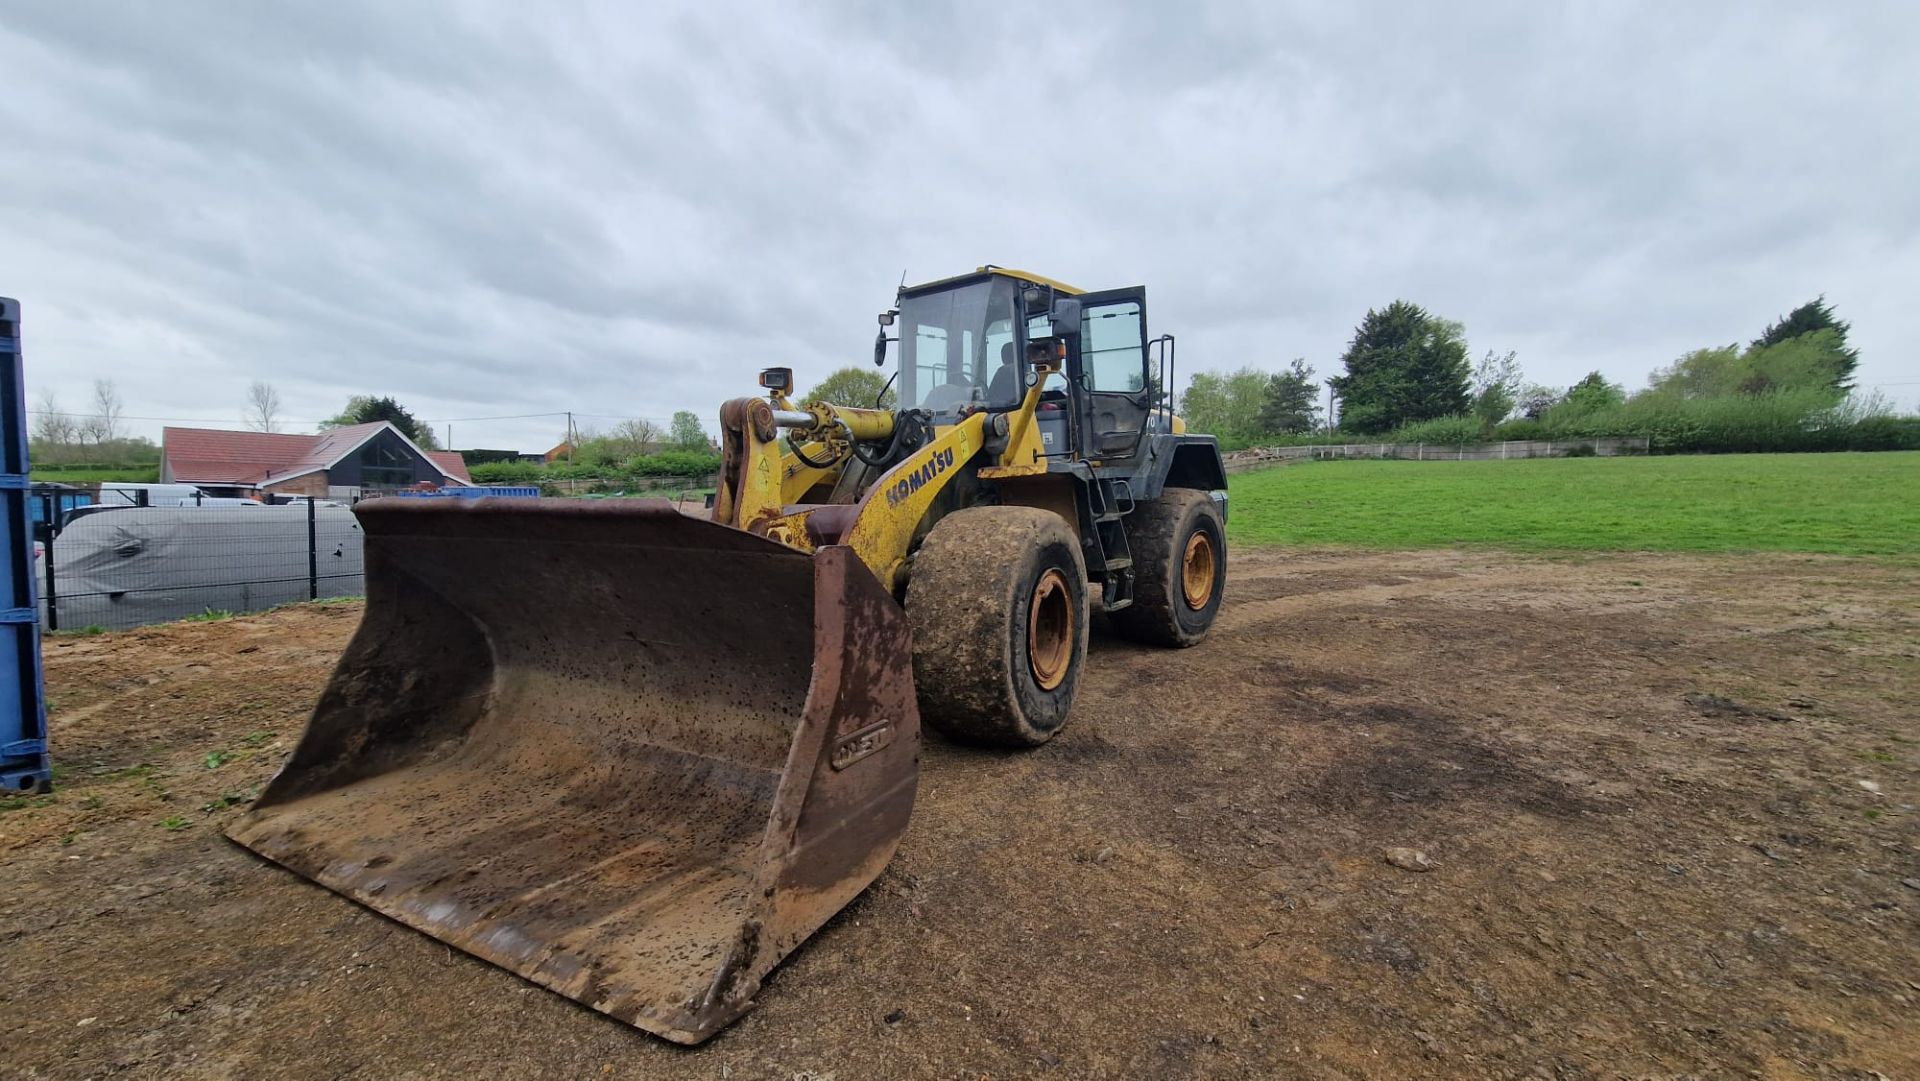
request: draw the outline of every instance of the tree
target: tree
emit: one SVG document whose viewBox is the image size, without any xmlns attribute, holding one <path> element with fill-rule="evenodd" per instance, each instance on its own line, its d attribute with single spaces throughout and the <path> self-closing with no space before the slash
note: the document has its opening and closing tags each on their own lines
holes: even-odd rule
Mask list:
<svg viewBox="0 0 1920 1081">
<path fill-rule="evenodd" d="M 1761 395 L 1778 391 L 1828 389 L 1836 395 L 1843 394 L 1850 363 L 1838 331 L 1831 328 L 1812 331 L 1766 345 L 1756 344 L 1741 352 L 1735 345 L 1690 351 L 1667 368 L 1657 369 L 1650 378 L 1651 393 L 1690 399 Z"/>
<path fill-rule="evenodd" d="M 259 432 L 270 433 L 278 431 L 278 415 L 282 406 L 277 390 L 270 384 L 255 380 L 248 389 L 243 419 L 248 428 Z"/>
<path fill-rule="evenodd" d="M 1303 358 L 1295 358 L 1287 371 L 1272 374 L 1266 382 L 1261 403 L 1255 419 L 1255 426 L 1259 434 L 1291 434 L 1312 431 L 1318 416 L 1318 385 L 1313 379 L 1314 369 L 1306 364 Z"/>
<path fill-rule="evenodd" d="M 77 426 L 73 417 L 61 411 L 57 397 L 48 389 L 42 393 L 33 426 L 32 435 L 34 440 L 64 450 L 76 440 Z"/>
<path fill-rule="evenodd" d="M 1596 370 L 1590 373 L 1570 388 L 1558 408 L 1571 415 L 1586 415 L 1623 404 L 1626 399 L 1623 388 L 1606 380 L 1602 373 Z"/>
<path fill-rule="evenodd" d="M 1794 309 L 1787 315 L 1776 320 L 1749 347 L 1750 352 L 1780 345 L 1816 332 L 1829 331 L 1831 336 L 1828 341 L 1835 373 L 1832 385 L 1839 390 L 1852 389 L 1851 379 L 1858 363 L 1858 351 L 1848 346 L 1846 338 L 1851 324 L 1838 319 L 1822 295 Z"/>
<path fill-rule="evenodd" d="M 1229 374 L 1202 372 L 1195 374 L 1181 400 L 1181 412 L 1190 430 L 1223 438 L 1246 440 L 1258 434 L 1258 419 L 1269 378 L 1269 373 L 1250 367 L 1246 367 Z"/>
<path fill-rule="evenodd" d="M 1772 343 L 1750 347 L 1742 359 L 1743 377 L 1738 388 L 1741 393 L 1752 395 L 1781 390 L 1828 388 L 1840 395 L 1850 388 L 1849 379 L 1856 361 L 1845 346 L 1843 332 L 1832 328 L 1823 328 Z"/>
<path fill-rule="evenodd" d="M 659 426 L 646 419 L 632 418 L 617 424 L 608 438 L 622 449 L 626 457 L 650 453 L 663 442 L 663 432 Z"/>
<path fill-rule="evenodd" d="M 1342 359 L 1347 373 L 1330 380 L 1341 399 L 1341 426 L 1359 432 L 1380 432 L 1413 422 L 1464 413 L 1469 409 L 1469 373 L 1463 327 L 1458 323 L 1433 316 L 1417 305 L 1398 299 L 1383 310 L 1369 310 Z"/>
<path fill-rule="evenodd" d="M 675 448 L 685 450 L 707 450 L 710 446 L 710 440 L 697 415 L 690 411 L 681 410 L 675 413 L 671 419 L 668 438 Z"/>
<path fill-rule="evenodd" d="M 389 422 L 404 435 L 424 449 L 433 450 L 439 448 L 429 425 L 417 420 L 409 411 L 390 396 L 375 397 L 357 394 L 351 398 L 341 413 L 321 423 L 320 428 L 327 429 L 383 421 Z"/>
<path fill-rule="evenodd" d="M 118 437 L 123 407 L 114 382 L 111 378 L 94 379 L 93 390 L 93 413 L 79 424 L 79 435 L 82 441 L 90 441 L 96 444 L 111 442 Z"/>
<path fill-rule="evenodd" d="M 1505 420 L 1514 410 L 1521 381 L 1521 373 L 1514 350 L 1502 356 L 1490 350 L 1474 370 L 1472 378 L 1472 396 L 1474 413 L 1488 431 Z"/>
<path fill-rule="evenodd" d="M 838 405 L 862 408 L 874 408 L 878 399 L 880 408 L 891 410 L 897 408 L 897 398 L 886 377 L 875 369 L 850 366 L 833 372 L 796 401 L 822 401 Z"/>
<path fill-rule="evenodd" d="M 1653 370 L 1649 378 L 1649 388 L 1653 393 L 1688 398 L 1710 398 L 1736 394 L 1746 374 L 1742 367 L 1740 351 L 1736 345 L 1730 344 L 1724 347 L 1693 350 L 1679 358 L 1670 366 Z"/>
<path fill-rule="evenodd" d="M 1549 411 L 1565 400 L 1562 392 L 1556 388 L 1538 384 L 1529 384 L 1518 392 L 1516 406 L 1522 416 L 1530 420 L 1539 420 Z"/>
<path fill-rule="evenodd" d="M 633 418 L 623 421 L 614 427 L 610 433 L 604 435 L 587 426 L 576 426 L 571 442 L 575 448 L 572 458 L 574 462 L 590 465 L 610 467 L 623 467 L 633 459 L 659 450 L 662 443 L 661 428 L 646 419 Z"/>
</svg>

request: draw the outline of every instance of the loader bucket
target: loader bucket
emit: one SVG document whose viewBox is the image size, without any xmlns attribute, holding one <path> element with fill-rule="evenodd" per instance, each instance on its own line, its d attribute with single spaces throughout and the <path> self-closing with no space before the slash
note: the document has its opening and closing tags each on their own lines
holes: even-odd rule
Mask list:
<svg viewBox="0 0 1920 1081">
<path fill-rule="evenodd" d="M 383 500 L 356 508 L 365 533 L 367 610 L 290 759 L 228 836 L 263 856 L 403 923 L 612 1016 L 679 1043 L 699 1043 L 740 1015 L 772 968 L 883 871 L 907 824 L 916 785 L 919 730 L 905 615 L 847 547 L 830 546 L 810 556 L 740 530 L 682 515 L 661 501 Z"/>
</svg>

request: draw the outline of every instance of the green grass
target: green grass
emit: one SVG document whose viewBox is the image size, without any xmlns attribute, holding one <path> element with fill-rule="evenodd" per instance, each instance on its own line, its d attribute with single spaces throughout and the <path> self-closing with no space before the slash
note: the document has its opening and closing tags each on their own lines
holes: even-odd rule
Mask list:
<svg viewBox="0 0 1920 1081">
<path fill-rule="evenodd" d="M 1920 555 L 1920 452 L 1735 455 L 1443 462 L 1355 461 L 1309 462 L 1237 475 L 1231 479 L 1230 536 L 1244 544 L 1348 545 L 1381 548 L 1483 545 L 1528 549 L 1724 551 L 1777 551 L 1880 555 Z"/>
<path fill-rule="evenodd" d="M 158 481 L 159 468 L 155 465 L 150 467 L 138 467 L 118 469 L 108 468 L 66 468 L 55 466 L 36 466 L 31 469 L 30 480 L 37 482 L 55 482 L 72 484 L 119 483 L 154 483 Z"/>
</svg>

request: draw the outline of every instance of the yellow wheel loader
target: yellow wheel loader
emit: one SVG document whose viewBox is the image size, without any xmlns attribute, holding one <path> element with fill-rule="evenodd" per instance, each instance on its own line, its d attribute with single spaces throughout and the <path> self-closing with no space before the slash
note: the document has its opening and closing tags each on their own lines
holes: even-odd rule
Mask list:
<svg viewBox="0 0 1920 1081">
<path fill-rule="evenodd" d="M 1033 274 L 989 268 L 900 291 L 875 343 L 876 364 L 895 352 L 899 410 L 792 402 L 789 370 L 763 371 L 764 394 L 722 407 L 723 472 L 709 521 L 651 500 L 368 500 L 355 509 L 365 532 L 367 610 L 290 760 L 228 834 L 243 846 L 395 919 L 626 1022 L 680 1043 L 700 1043 L 744 1012 L 771 969 L 882 872 L 909 822 L 922 719 L 956 739 L 1016 747 L 1042 745 L 1068 721 L 1096 605 L 1117 634 L 1174 647 L 1201 641 L 1222 603 L 1226 573 L 1224 468 L 1212 437 L 1192 434 L 1157 399 L 1173 377 L 1174 339 L 1147 337 L 1143 288 L 1087 293 Z"/>
</svg>

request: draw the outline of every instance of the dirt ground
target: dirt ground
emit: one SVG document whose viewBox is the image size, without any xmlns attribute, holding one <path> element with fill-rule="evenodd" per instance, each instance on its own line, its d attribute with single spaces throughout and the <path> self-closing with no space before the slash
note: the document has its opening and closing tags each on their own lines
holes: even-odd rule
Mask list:
<svg viewBox="0 0 1920 1081">
<path fill-rule="evenodd" d="M 1072 725 L 1034 753 L 978 753 L 928 737 L 916 816 L 898 858 L 879 882 L 773 975 L 752 1014 L 701 1049 L 669 1046 L 390 922 L 234 847 L 219 830 L 283 759 L 359 611 L 348 603 L 46 643 L 61 788 L 54 797 L 0 802 L 0 1066 L 8 1076 L 399 1078 L 459 1077 L 866 1078 L 899 1077 L 1920 1077 L 1920 566 L 1828 558 L 1621 556 L 1547 559 L 1498 554 L 1263 551 L 1234 558 L 1222 622 L 1202 647 L 1169 653 L 1099 639 Z M 1405 870 L 1385 857 L 1395 847 L 1424 852 L 1431 870 Z"/>
</svg>

